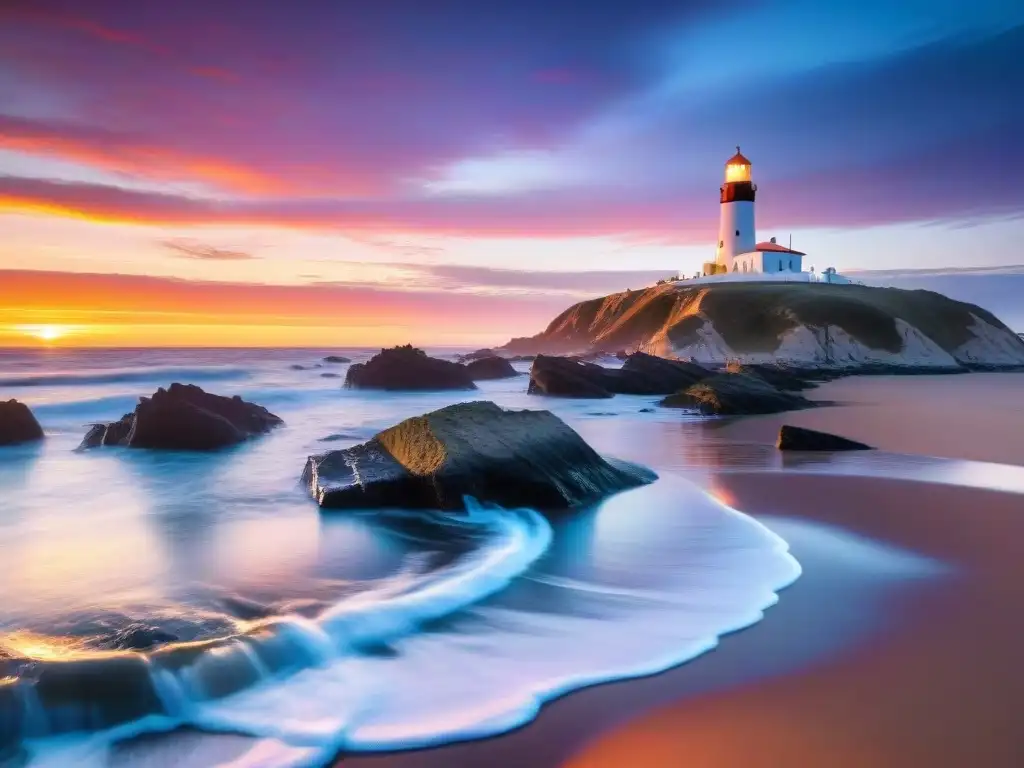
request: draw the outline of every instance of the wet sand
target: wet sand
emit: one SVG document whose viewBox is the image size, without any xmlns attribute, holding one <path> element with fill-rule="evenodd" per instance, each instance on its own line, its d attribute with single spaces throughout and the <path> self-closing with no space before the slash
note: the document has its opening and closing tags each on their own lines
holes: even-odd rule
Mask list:
<svg viewBox="0 0 1024 768">
<path fill-rule="evenodd" d="M 753 416 L 709 424 L 717 439 L 774 444 L 783 423 L 838 433 L 889 452 L 1024 465 L 1024 416 L 1020 415 L 1024 406 L 1024 372 L 935 376 L 852 377 L 825 383 L 805 394 L 812 400 L 835 402 L 834 406 L 766 416 Z"/>
<path fill-rule="evenodd" d="M 1024 765 L 1024 730 L 1018 705 L 1024 695 L 1024 673 L 1018 659 L 1024 643 L 1024 617 L 1019 610 L 1023 567 L 1019 552 L 1024 529 L 1024 496 L 880 479 L 804 477 L 795 484 L 783 475 L 735 476 L 723 480 L 723 491 L 734 494 L 737 508 L 753 510 L 785 505 L 788 515 L 813 515 L 874 538 L 938 557 L 956 569 L 951 579 L 893 603 L 896 620 L 889 630 L 824 664 L 767 681 L 662 707 L 594 740 L 564 763 L 572 768 L 600 768 L 630 764 L 648 766 L 828 766 L 835 768 L 870 766 L 1007 767 Z M 736 639 L 757 654 L 755 631 Z M 793 625 L 794 634 L 808 629 Z"/>
<path fill-rule="evenodd" d="M 492 739 L 406 753 L 354 756 L 342 760 L 347 768 L 438 768 L 452 766 L 606 768 L 630 765 L 664 768 L 684 766 L 894 767 L 1018 767 L 1024 764 L 1024 728 L 1018 706 L 1024 698 L 1024 670 L 1018 660 L 1024 644 L 1024 616 L 1019 609 L 1024 572 L 1024 494 L 875 477 L 732 471 L 712 475 L 711 490 L 728 503 L 771 524 L 783 519 L 821 522 L 940 561 L 951 569 L 947 577 L 893 585 L 869 614 L 839 600 L 843 585 L 834 579 L 828 560 L 790 541 L 806 572 L 757 625 L 724 638 L 716 650 L 665 674 L 583 690 L 548 704 L 534 722 L 515 732 Z M 782 422 L 832 430 L 890 450 L 1024 465 L 1024 441 L 1017 398 L 1024 390 L 1024 374 L 843 380 L 824 385 L 813 396 L 847 403 L 834 408 L 733 421 L 713 430 L 716 441 L 771 441 Z"/>
</svg>

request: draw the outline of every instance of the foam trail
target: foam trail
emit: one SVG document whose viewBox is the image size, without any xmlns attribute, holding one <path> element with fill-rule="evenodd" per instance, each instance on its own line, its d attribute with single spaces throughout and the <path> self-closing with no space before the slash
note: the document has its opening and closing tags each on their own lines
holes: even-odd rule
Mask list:
<svg viewBox="0 0 1024 768">
<path fill-rule="evenodd" d="M 551 526 L 537 512 L 484 507 L 467 498 L 467 513 L 460 515 L 438 514 L 438 521 L 486 535 L 484 546 L 437 573 L 411 581 L 397 594 L 358 595 L 345 600 L 313 621 L 296 616 L 282 617 L 265 626 L 263 636 L 246 635 L 213 647 L 176 669 L 173 656 L 147 665 L 154 692 L 164 713 L 120 725 L 103 732 L 63 734 L 60 738 L 35 742 L 36 766 L 48 766 L 69 759 L 92 759 L 115 739 L 188 724 L 209 730 L 237 732 L 282 737 L 281 749 L 308 762 L 308 751 L 301 746 L 312 739 L 318 750 L 345 732 L 344 722 L 372 703 L 371 683 L 357 659 L 359 645 L 385 642 L 415 631 L 421 623 L 451 614 L 503 589 L 509 582 L 532 565 L 548 549 L 552 536 Z M 280 730 L 281 709 L 264 707 L 264 697 L 288 692 L 289 677 L 315 678 L 326 670 L 328 677 L 344 669 L 353 694 L 345 704 L 334 700 L 330 717 L 305 718 L 299 730 L 290 721 L 286 730 Z M 292 663 L 271 669 L 266 662 L 284 647 Z M 29 697 L 36 695 L 30 684 L 24 688 Z M 46 733 L 45 723 L 34 732 L 39 736 Z M 251 700 L 258 702 L 255 708 L 245 706 Z M 45 716 L 45 709 L 37 707 L 39 716 Z"/>
<path fill-rule="evenodd" d="M 384 605 L 370 598 L 356 598 L 338 605 L 321 616 L 320 622 L 334 637 L 356 643 L 382 641 L 407 633 L 421 623 L 448 615 L 458 609 L 477 602 L 503 589 L 511 580 L 525 571 L 549 546 L 553 535 L 551 527 L 539 513 L 528 509 L 508 511 L 495 507 L 484 507 L 470 497 L 466 499 L 467 513 L 458 520 L 492 529 L 498 537 L 498 543 L 465 558 L 462 562 L 404 594 L 393 596 Z"/>
<path fill-rule="evenodd" d="M 509 580 L 540 568 L 540 554 L 550 551 L 550 526 L 538 515 L 526 511 L 504 512 L 488 524 L 504 531 L 490 547 L 443 576 L 375 607 L 354 600 L 340 605 L 323 618 L 333 637 L 352 643 L 401 633 L 394 659 L 342 653 L 329 664 L 203 707 L 197 722 L 205 728 L 262 735 L 258 749 L 227 765 L 321 765 L 343 750 L 368 751 L 417 748 L 500 733 L 532 720 L 544 702 L 587 685 L 664 671 L 712 649 L 720 635 L 753 624 L 777 601 L 777 592 L 798 577 L 801 569 L 783 540 L 759 523 L 704 496 L 689 484 L 677 480 L 622 494 L 604 504 L 613 546 L 629 541 L 626 531 L 660 530 L 642 518 L 647 508 L 661 507 L 658 516 L 672 511 L 683 526 L 655 536 L 661 548 L 646 562 L 627 557 L 629 571 L 665 575 L 660 557 L 683 553 L 674 589 L 633 589 L 560 578 L 541 571 L 535 583 L 554 592 L 552 610 L 524 611 L 499 604 Z M 416 633 L 414 624 L 459 613 L 472 627 Z M 484 599 L 499 594 L 497 606 Z"/>
</svg>

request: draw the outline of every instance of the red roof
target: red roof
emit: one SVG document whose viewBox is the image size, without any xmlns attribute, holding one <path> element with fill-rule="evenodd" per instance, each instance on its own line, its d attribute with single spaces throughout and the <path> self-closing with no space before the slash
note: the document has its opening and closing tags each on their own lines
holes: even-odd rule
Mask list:
<svg viewBox="0 0 1024 768">
<path fill-rule="evenodd" d="M 761 252 L 773 252 L 786 253 L 803 256 L 805 253 L 785 247 L 776 243 L 768 242 L 757 243 L 755 250 Z"/>
<path fill-rule="evenodd" d="M 751 165 L 751 161 L 741 154 L 739 145 L 737 148 L 736 154 L 727 161 L 726 165 Z"/>
</svg>

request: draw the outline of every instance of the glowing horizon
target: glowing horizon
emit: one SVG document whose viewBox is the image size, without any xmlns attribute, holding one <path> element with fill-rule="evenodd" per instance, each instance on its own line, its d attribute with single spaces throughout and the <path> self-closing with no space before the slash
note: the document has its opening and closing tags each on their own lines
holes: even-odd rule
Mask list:
<svg viewBox="0 0 1024 768">
<path fill-rule="evenodd" d="M 758 185 L 758 239 L 790 238 L 818 269 L 952 267 L 1012 264 L 1024 232 L 1024 190 L 1007 170 L 1006 150 L 1024 130 L 1024 112 L 1007 107 L 1006 94 L 1024 90 L 1024 7 L 980 0 L 968 10 L 949 4 L 838 0 L 824 13 L 808 13 L 804 0 L 755 1 L 736 7 L 694 2 L 525 2 L 484 13 L 479 4 L 457 0 L 442 13 L 402 0 L 397 10 L 314 2 L 300 15 L 268 0 L 253 0 L 246 15 L 189 0 L 167 9 L 119 0 L 74 9 L 60 0 L 10 0 L 0 11 L 0 121 L 0 345 L 381 345 L 407 342 L 489 346 L 535 332 L 573 302 L 695 271 L 714 253 L 722 166 L 740 143 Z M 736 47 L 733 40 L 786 38 L 786 52 L 766 63 L 756 46 Z"/>
</svg>

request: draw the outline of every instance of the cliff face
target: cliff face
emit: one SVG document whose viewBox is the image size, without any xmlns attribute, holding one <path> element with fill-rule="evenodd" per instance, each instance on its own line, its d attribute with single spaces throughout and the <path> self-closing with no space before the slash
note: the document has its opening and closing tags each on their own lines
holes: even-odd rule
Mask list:
<svg viewBox="0 0 1024 768">
<path fill-rule="evenodd" d="M 576 304 L 559 315 L 537 336 L 512 340 L 503 350 L 512 353 L 575 353 L 640 349 L 656 355 L 694 359 L 698 362 L 721 363 L 733 360 L 752 363 L 773 361 L 804 365 L 842 367 L 872 365 L 943 368 L 1024 366 L 1024 342 L 991 313 L 975 305 L 962 303 L 930 291 L 812 283 L 750 283 L 692 285 L 671 284 L 616 294 Z"/>
</svg>

